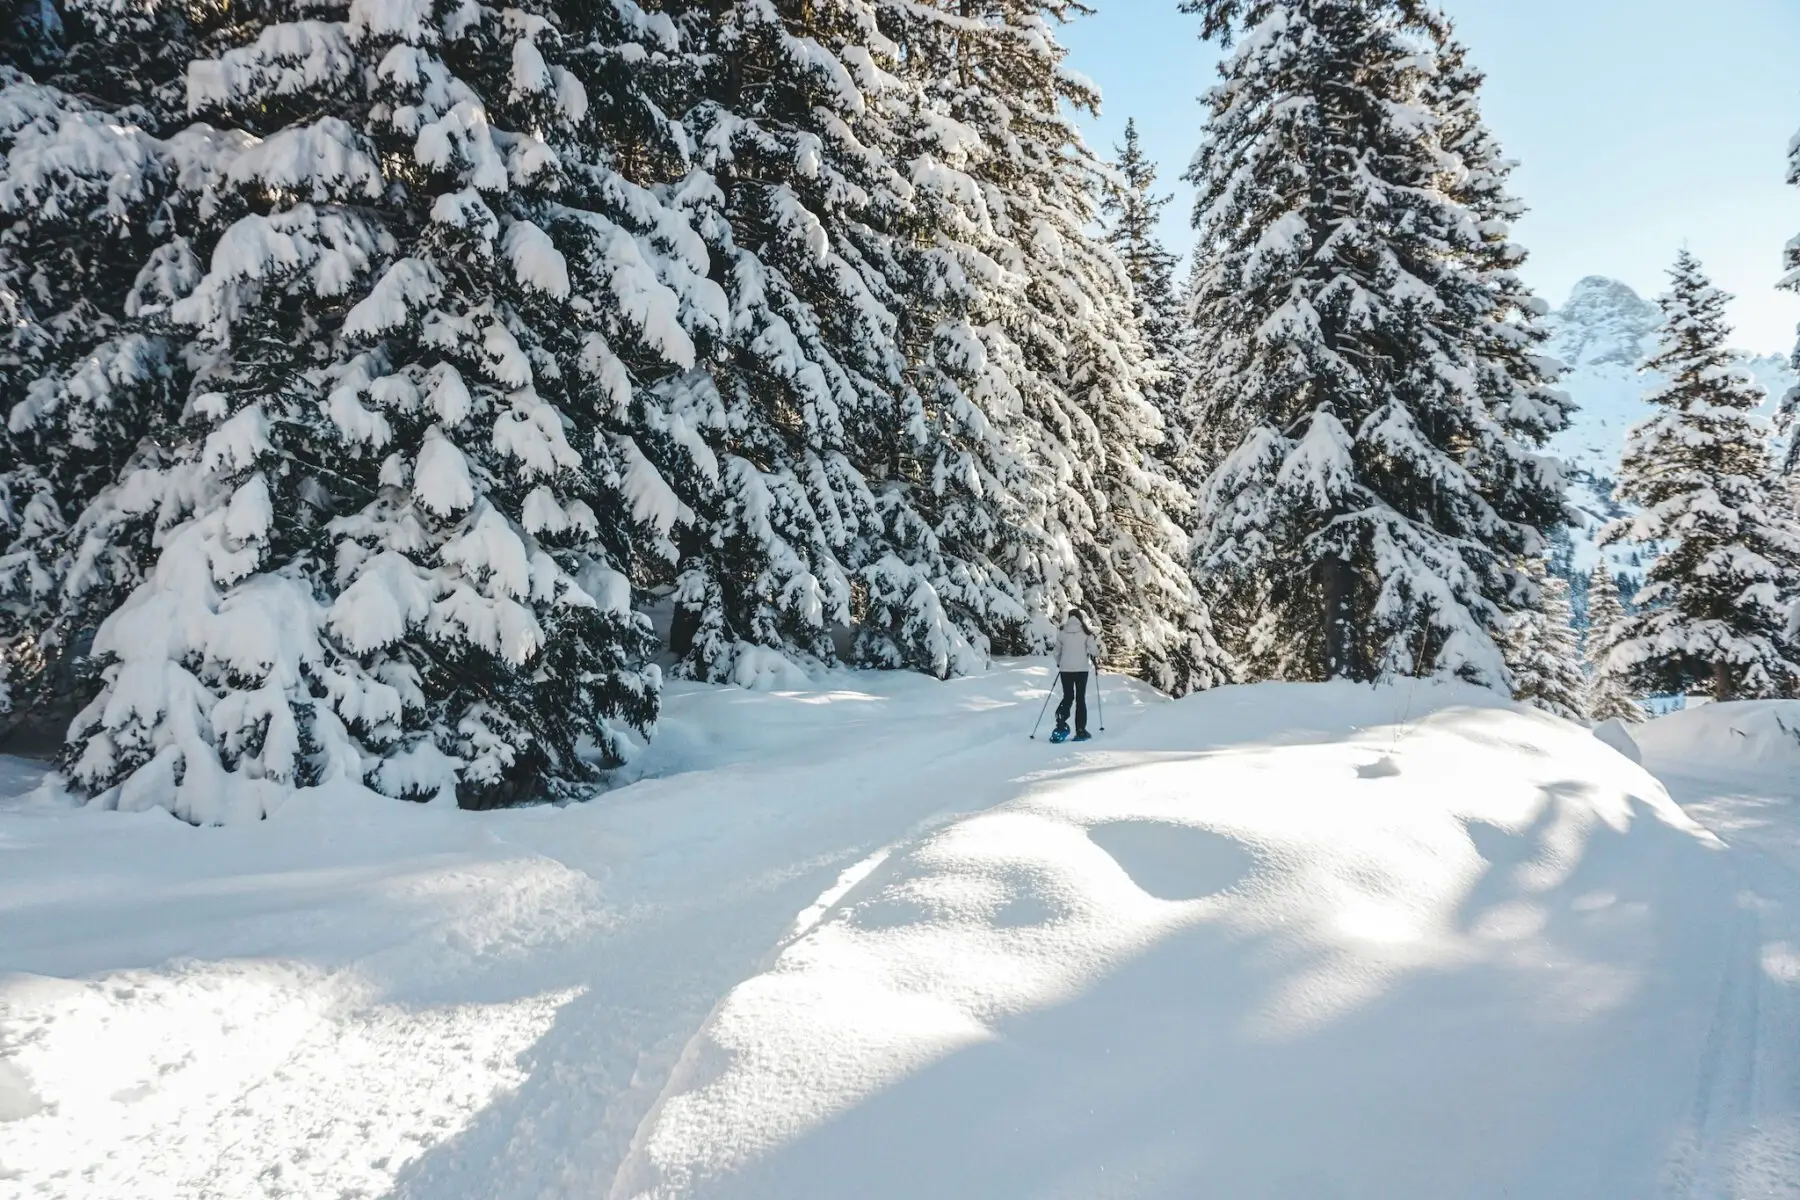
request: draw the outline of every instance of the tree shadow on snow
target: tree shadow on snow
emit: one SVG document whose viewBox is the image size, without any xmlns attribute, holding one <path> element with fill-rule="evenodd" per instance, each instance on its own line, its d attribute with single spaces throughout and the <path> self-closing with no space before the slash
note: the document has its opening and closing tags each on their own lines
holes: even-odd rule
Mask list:
<svg viewBox="0 0 1800 1200">
<path fill-rule="evenodd" d="M 1275 1032 L 1264 1019 L 1273 998 L 1309 978 L 1318 988 L 1354 969 L 1353 946 L 1298 946 L 1279 934 L 1239 936 L 1220 923 L 1192 923 L 1064 1002 L 997 1022 L 992 1040 L 966 1047 L 887 1085 L 733 1175 L 682 1194 L 722 1198 L 951 1198 L 1229 1197 L 1233 1200 L 1639 1199 L 1655 1194 L 1662 1164 L 1683 1123 L 1718 986 L 1694 948 L 1718 945 L 1730 888 L 1715 856 L 1635 802 L 1629 834 L 1597 822 L 1570 840 L 1583 806 L 1579 786 L 1554 784 L 1531 827 L 1516 832 L 1475 823 L 1469 833 L 1486 865 L 1454 916 L 1455 940 L 1431 961 L 1356 984 L 1363 994 L 1319 1020 Z M 1140 832 L 1099 826 L 1096 837 L 1150 893 L 1188 899 L 1197 887 Z M 1247 854 L 1221 851 L 1208 866 L 1209 887 L 1247 874 Z"/>
</svg>

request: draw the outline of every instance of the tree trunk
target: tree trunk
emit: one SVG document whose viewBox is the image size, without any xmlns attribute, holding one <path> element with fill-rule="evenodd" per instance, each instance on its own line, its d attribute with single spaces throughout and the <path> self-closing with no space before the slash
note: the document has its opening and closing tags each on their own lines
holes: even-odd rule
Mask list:
<svg viewBox="0 0 1800 1200">
<path fill-rule="evenodd" d="M 1319 569 L 1323 595 L 1325 655 L 1325 671 L 1327 679 L 1356 678 L 1354 658 L 1355 630 L 1352 589 L 1353 583 L 1349 563 L 1332 554 L 1321 561 Z"/>
<path fill-rule="evenodd" d="M 966 92 L 970 87 L 969 51 L 965 40 L 967 35 L 959 31 L 956 38 L 959 81 L 961 86 Z M 961 0 L 959 15 L 965 19 L 972 18 L 972 0 Z"/>
<path fill-rule="evenodd" d="M 1727 662 L 1721 660 L 1715 662 L 1713 666 L 1713 700 L 1722 702 L 1731 700 L 1733 689 L 1731 669 Z"/>
<path fill-rule="evenodd" d="M 698 610 L 676 602 L 672 609 L 668 650 L 678 658 L 685 657 L 692 649 L 700 622 L 700 615 Z"/>
</svg>

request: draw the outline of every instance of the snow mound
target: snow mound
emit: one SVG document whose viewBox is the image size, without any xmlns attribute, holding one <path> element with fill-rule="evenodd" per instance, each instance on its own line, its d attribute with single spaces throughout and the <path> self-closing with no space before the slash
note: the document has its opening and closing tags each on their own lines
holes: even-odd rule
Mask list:
<svg viewBox="0 0 1800 1200">
<path fill-rule="evenodd" d="M 1603 743 L 1611 747 L 1634 763 L 1642 763 L 1642 754 L 1641 749 L 1626 723 L 1618 718 L 1611 718 L 1596 726 L 1593 731 L 1594 736 Z"/>
<path fill-rule="evenodd" d="M 748 643 L 740 643 L 737 648 L 731 672 L 732 680 L 739 687 L 753 691 L 796 690 L 807 688 L 812 682 L 806 672 L 784 655 L 774 650 Z"/>
<path fill-rule="evenodd" d="M 1620 1166 L 1619 1143 L 1668 1128 L 1669 1095 L 1692 1085 L 1659 1077 L 1674 1035 L 1658 1015 L 1687 1004 L 1694 985 L 1659 968 L 1662 950 L 1713 936 L 1705 897 L 1728 895 L 1715 839 L 1686 817 L 1654 778 L 1579 727 L 1506 705 L 1475 689 L 1421 684 L 1379 689 L 1304 684 L 1222 689 L 1150 712 L 1119 742 L 1023 778 L 1014 798 L 862 865 L 761 972 L 734 988 L 687 1050 L 612 1189 L 623 1197 L 764 1197 L 857 1196 L 1641 1196 L 1654 1193 L 1655 1153 Z"/>
<path fill-rule="evenodd" d="M 1780 772 L 1791 778 L 1800 770 L 1800 701 L 1777 700 L 1710 703 L 1672 713 L 1647 723 L 1635 733 L 1648 758 L 1657 763 L 1680 764 L 1683 770 L 1731 774 Z"/>
</svg>

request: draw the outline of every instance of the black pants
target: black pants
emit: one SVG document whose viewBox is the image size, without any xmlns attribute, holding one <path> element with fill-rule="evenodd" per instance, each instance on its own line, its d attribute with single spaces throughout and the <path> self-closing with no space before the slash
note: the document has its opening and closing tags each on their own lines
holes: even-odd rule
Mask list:
<svg viewBox="0 0 1800 1200">
<path fill-rule="evenodd" d="M 1087 734 L 1087 713 L 1086 696 L 1088 671 L 1061 671 L 1060 676 L 1062 698 L 1056 710 L 1056 723 L 1059 728 L 1066 727 L 1072 705 L 1075 713 L 1075 729 L 1078 734 Z"/>
</svg>

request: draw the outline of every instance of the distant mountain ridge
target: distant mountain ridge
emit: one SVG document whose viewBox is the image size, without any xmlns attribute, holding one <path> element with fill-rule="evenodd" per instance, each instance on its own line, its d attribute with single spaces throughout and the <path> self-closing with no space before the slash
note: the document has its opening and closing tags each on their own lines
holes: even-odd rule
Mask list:
<svg viewBox="0 0 1800 1200">
<path fill-rule="evenodd" d="M 1544 320 L 1551 337 L 1546 349 L 1570 369 L 1559 385 L 1578 405 L 1569 428 L 1552 440 L 1550 450 L 1566 463 L 1569 502 L 1577 518 L 1559 565 L 1573 575 L 1586 575 L 1598 559 L 1597 539 L 1602 525 L 1627 511 L 1612 494 L 1627 431 L 1653 412 L 1643 397 L 1662 381 L 1653 374 L 1640 372 L 1639 366 L 1654 353 L 1661 316 L 1658 306 L 1621 281 L 1594 275 L 1577 282 L 1567 301 Z M 1788 359 L 1780 355 L 1739 352 L 1739 361 L 1769 394 L 1763 412 L 1771 415 L 1777 400 L 1799 382 Z M 1628 546 L 1607 551 L 1616 570 L 1640 577 L 1643 555 Z"/>
</svg>

